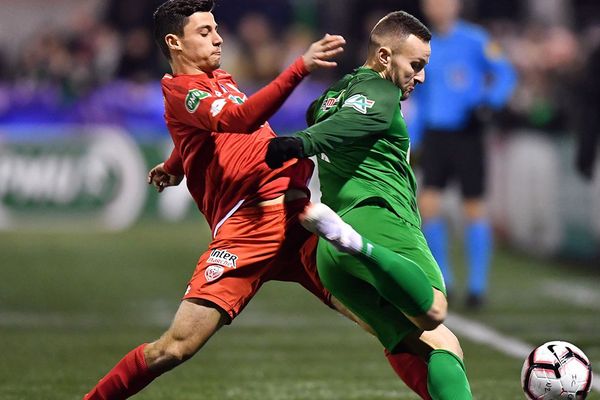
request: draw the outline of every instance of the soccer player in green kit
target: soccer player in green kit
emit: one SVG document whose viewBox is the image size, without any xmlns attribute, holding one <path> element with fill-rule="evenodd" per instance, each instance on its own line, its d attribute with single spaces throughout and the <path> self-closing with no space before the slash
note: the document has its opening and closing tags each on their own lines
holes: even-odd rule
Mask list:
<svg viewBox="0 0 600 400">
<path fill-rule="evenodd" d="M 421 222 L 416 203 L 416 181 L 409 164 L 410 143 L 400 104 L 425 77 L 425 68 L 430 56 L 430 32 L 419 20 L 407 13 L 400 11 L 388 14 L 374 26 L 369 39 L 368 56 L 365 64 L 333 85 L 311 105 L 307 114 L 308 128 L 292 136 L 271 139 L 266 155 L 266 163 L 275 168 L 292 158 L 318 155 L 323 204 L 312 205 L 305 211 L 304 226 L 320 236 L 317 254 L 317 265 L 322 282 L 335 296 L 372 328 L 388 352 L 410 352 L 420 355 L 426 363 L 427 386 L 423 398 L 459 400 L 472 398 L 458 340 L 443 323 L 447 313 L 447 304 L 442 276 L 420 229 Z"/>
</svg>

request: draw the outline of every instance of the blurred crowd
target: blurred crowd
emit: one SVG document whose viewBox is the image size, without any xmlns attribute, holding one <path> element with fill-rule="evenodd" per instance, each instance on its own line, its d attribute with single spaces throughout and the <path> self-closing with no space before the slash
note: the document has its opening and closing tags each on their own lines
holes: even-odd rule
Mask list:
<svg viewBox="0 0 600 400">
<path fill-rule="evenodd" d="M 114 80 L 126 80 L 139 83 L 156 82 L 169 68 L 154 42 L 152 34 L 152 13 L 162 0 L 135 0 L 121 1 L 108 1 L 97 15 L 80 15 L 68 19 L 68 25 L 60 28 L 43 27 L 20 44 L 18 52 L 9 56 L 0 53 L 0 81 L 33 88 L 49 86 L 59 86 L 67 99 L 85 95 L 89 90 Z M 292 6 L 287 2 L 273 4 L 267 1 L 256 1 L 252 10 L 239 6 L 238 2 L 224 0 L 219 2 L 215 13 L 218 19 L 220 32 L 227 44 L 223 54 L 223 67 L 232 73 L 242 81 L 260 83 L 270 80 L 307 47 L 313 40 L 316 32 L 307 25 L 296 24 L 294 18 L 302 18 L 303 7 L 296 7 L 297 15 L 292 15 Z"/>
<path fill-rule="evenodd" d="M 92 89 L 114 80 L 126 80 L 139 83 L 156 82 L 169 67 L 158 52 L 152 36 L 152 12 L 162 0 L 110 0 L 96 15 L 82 15 L 72 19 L 69 25 L 58 29 L 42 28 L 32 37 L 24 41 L 15 55 L 0 55 L 0 78 L 5 85 L 15 84 L 32 88 L 50 86 L 59 87 L 66 102 L 85 95 Z M 561 22 L 542 22 L 524 16 L 519 2 L 505 1 L 502 5 L 471 1 L 465 9 L 466 18 L 482 24 L 487 27 L 516 67 L 519 75 L 518 88 L 508 108 L 499 120 L 507 125 L 539 128 L 549 131 L 564 131 L 569 123 L 568 117 L 579 102 L 589 79 L 597 79 L 585 70 L 590 56 L 600 43 L 600 25 L 583 6 L 570 14 L 584 16 Z M 421 17 L 417 2 L 374 0 L 369 2 L 353 1 L 280 1 L 254 0 L 250 6 L 245 2 L 221 0 L 215 11 L 225 43 L 222 66 L 233 74 L 241 83 L 255 86 L 270 80 L 306 48 L 314 40 L 327 31 L 345 34 L 350 42 L 337 70 L 316 78 L 331 80 L 363 62 L 365 41 L 373 22 L 388 11 L 401 8 Z M 341 16 L 338 10 L 345 6 L 354 9 Z M 350 18 L 352 14 L 361 16 L 360 24 Z M 596 15 L 600 12 L 600 6 L 595 6 Z"/>
<path fill-rule="evenodd" d="M 582 88 L 596 77 L 588 76 L 587 65 L 591 55 L 600 43 L 600 27 L 591 27 L 583 31 L 577 32 L 565 26 L 547 25 L 535 22 L 524 25 L 505 22 L 498 22 L 490 25 L 492 34 L 498 41 L 517 70 L 519 77 L 519 83 L 506 111 L 501 121 L 511 126 L 538 129 L 548 132 L 564 132 L 573 122 L 572 117 L 577 115 L 577 110 L 582 100 Z"/>
</svg>

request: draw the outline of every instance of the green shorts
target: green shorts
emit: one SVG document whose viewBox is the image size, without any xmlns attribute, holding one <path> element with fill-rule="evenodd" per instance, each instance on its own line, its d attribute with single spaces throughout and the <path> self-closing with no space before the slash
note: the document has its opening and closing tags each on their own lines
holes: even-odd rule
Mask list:
<svg viewBox="0 0 600 400">
<path fill-rule="evenodd" d="M 333 295 L 354 313 L 373 328 L 378 338 L 387 350 L 393 350 L 409 333 L 419 330 L 397 307 L 382 297 L 377 290 L 377 282 L 364 264 L 356 257 L 340 252 L 325 240 L 320 238 L 317 253 L 317 263 L 320 279 Z M 445 293 L 443 277 L 420 229 L 407 222 L 388 209 L 377 205 L 363 205 L 350 210 L 342 216 L 343 220 L 351 225 L 364 237 L 376 244 L 387 248 L 411 260 L 424 271 L 433 287 Z"/>
</svg>

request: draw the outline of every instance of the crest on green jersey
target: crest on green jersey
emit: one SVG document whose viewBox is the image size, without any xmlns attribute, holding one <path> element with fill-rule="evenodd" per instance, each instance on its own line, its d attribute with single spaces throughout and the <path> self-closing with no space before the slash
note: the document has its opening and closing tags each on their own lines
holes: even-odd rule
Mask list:
<svg viewBox="0 0 600 400">
<path fill-rule="evenodd" d="M 342 107 L 351 107 L 363 114 L 367 113 L 368 109 L 372 108 L 375 103 L 375 101 L 369 99 L 365 96 L 361 94 L 355 94 L 346 100 Z"/>
<path fill-rule="evenodd" d="M 210 93 L 197 89 L 192 89 L 188 91 L 185 100 L 185 105 L 188 112 L 192 113 L 196 111 L 199 105 L 201 100 L 212 96 Z"/>
</svg>

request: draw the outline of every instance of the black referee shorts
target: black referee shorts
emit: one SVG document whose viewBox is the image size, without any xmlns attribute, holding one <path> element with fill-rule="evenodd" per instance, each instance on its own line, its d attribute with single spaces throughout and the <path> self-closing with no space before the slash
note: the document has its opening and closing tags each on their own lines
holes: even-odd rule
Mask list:
<svg viewBox="0 0 600 400">
<path fill-rule="evenodd" d="M 421 163 L 424 179 L 424 188 L 444 189 L 449 181 L 458 180 L 463 198 L 482 198 L 485 192 L 485 149 L 483 135 L 478 132 L 469 131 L 446 131 L 430 130 L 425 133 L 422 145 Z"/>
</svg>

